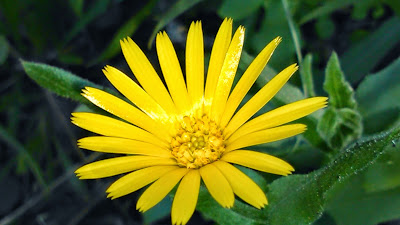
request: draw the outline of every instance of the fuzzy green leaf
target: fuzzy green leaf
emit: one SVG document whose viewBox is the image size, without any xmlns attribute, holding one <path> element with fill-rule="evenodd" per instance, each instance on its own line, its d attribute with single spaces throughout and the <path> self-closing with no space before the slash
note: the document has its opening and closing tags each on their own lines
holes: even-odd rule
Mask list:
<svg viewBox="0 0 400 225">
<path fill-rule="evenodd" d="M 354 109 L 356 106 L 356 102 L 354 98 L 353 88 L 350 85 L 345 79 L 345 77 L 340 67 L 339 60 L 337 54 L 333 52 L 328 62 L 325 73 L 325 81 L 323 87 L 325 91 L 329 94 L 329 106 L 337 108 L 350 108 Z"/>
<path fill-rule="evenodd" d="M 88 102 L 81 94 L 82 89 L 87 86 L 94 87 L 102 89 L 101 87 L 85 79 L 83 79 L 69 72 L 62 69 L 44 64 L 25 61 L 21 60 L 22 65 L 25 71 L 29 77 L 42 87 L 60 96 L 64 97 L 87 104 Z"/>
<path fill-rule="evenodd" d="M 220 224 L 265 224 L 276 225 L 283 224 L 287 225 L 296 224 L 310 224 L 317 220 L 322 214 L 324 210 L 333 197 L 332 192 L 337 186 L 346 181 L 351 177 L 363 171 L 376 161 L 382 154 L 393 148 L 392 141 L 400 139 L 400 127 L 389 132 L 385 132 L 360 141 L 348 148 L 340 152 L 335 159 L 322 168 L 309 174 L 303 175 L 291 175 L 287 177 L 283 177 L 276 180 L 269 186 L 267 196 L 269 200 L 269 205 L 262 210 L 258 210 L 244 203 L 237 201 L 232 209 L 225 209 L 220 206 L 213 200 L 208 197 L 206 191 L 201 192 L 197 209 L 203 213 L 206 217 L 214 220 Z"/>
</svg>

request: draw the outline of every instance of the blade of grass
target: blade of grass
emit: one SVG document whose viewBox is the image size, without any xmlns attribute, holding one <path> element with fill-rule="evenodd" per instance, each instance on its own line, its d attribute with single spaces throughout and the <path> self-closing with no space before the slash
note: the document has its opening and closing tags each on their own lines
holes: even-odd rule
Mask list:
<svg viewBox="0 0 400 225">
<path fill-rule="evenodd" d="M 37 204 L 43 199 L 48 196 L 53 191 L 58 187 L 66 182 L 70 177 L 70 176 L 74 175 L 74 171 L 81 165 L 75 165 L 67 171 L 50 184 L 47 189 L 41 190 L 43 191 L 39 194 L 31 198 L 18 208 L 11 213 L 3 217 L 0 221 L 0 225 L 3 225 L 10 224 L 19 217 L 26 213 L 26 212 Z M 87 157 L 86 162 L 90 162 L 95 160 L 103 154 L 104 153 L 100 153 L 96 152 L 97 153 L 93 153 Z"/>
<path fill-rule="evenodd" d="M 128 36 L 130 36 L 137 30 L 140 25 L 147 17 L 151 12 L 157 0 L 151 0 L 136 14 L 129 19 L 116 33 L 106 49 L 102 52 L 100 56 L 88 64 L 92 65 L 97 63 L 108 59 L 111 58 L 117 54 L 121 51 L 120 44 L 120 40 Z"/>
<path fill-rule="evenodd" d="M 16 139 L 10 135 L 8 133 L 6 129 L 1 125 L 0 126 L 0 139 L 2 140 L 24 157 L 24 160 L 25 158 L 27 164 L 31 170 L 33 174 L 41 186 L 46 190 L 47 186 L 43 176 L 43 173 L 40 168 L 38 163 L 35 160 L 20 142 Z"/>
<path fill-rule="evenodd" d="M 149 39 L 148 44 L 148 48 L 150 49 L 157 33 L 160 30 L 167 24 L 171 21 L 178 16 L 198 3 L 202 1 L 203 0 L 179 0 L 164 14 L 163 14 L 161 18 L 155 27 L 152 34 Z"/>
<path fill-rule="evenodd" d="M 287 0 L 282 0 L 282 4 L 285 12 L 285 14 L 289 27 L 292 38 L 295 48 L 298 61 L 299 64 L 301 68 L 307 66 L 303 64 L 303 56 L 302 56 L 300 43 L 301 41 L 297 31 L 294 25 L 293 19 L 290 11 L 289 8 Z M 302 86 L 305 97 L 310 97 L 315 96 L 313 81 L 311 73 L 307 73 L 305 69 L 300 69 L 300 75 L 302 83 Z"/>
</svg>

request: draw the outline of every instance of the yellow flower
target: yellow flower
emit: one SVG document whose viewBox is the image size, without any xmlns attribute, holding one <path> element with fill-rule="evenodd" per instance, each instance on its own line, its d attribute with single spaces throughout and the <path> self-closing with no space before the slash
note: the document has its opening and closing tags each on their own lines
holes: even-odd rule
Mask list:
<svg viewBox="0 0 400 225">
<path fill-rule="evenodd" d="M 156 39 L 156 48 L 166 87 L 140 48 L 129 38 L 122 40 L 121 45 L 123 53 L 140 86 L 114 67 L 106 66 L 103 71 L 108 79 L 131 103 L 129 103 L 99 89 L 87 87 L 83 90 L 83 96 L 99 107 L 120 118 L 121 120 L 93 113 L 73 113 L 72 122 L 76 125 L 102 136 L 81 138 L 78 142 L 79 147 L 94 151 L 128 155 L 103 160 L 88 164 L 80 168 L 75 172 L 80 179 L 94 179 L 129 173 L 116 181 L 107 189 L 108 197 L 113 199 L 129 194 L 151 183 L 138 200 L 136 208 L 143 213 L 159 202 L 179 183 L 173 202 L 171 215 L 173 224 L 186 224 L 195 210 L 201 179 L 214 199 L 222 206 L 228 208 L 233 207 L 235 194 L 249 204 L 259 209 L 267 205 L 267 198 L 261 189 L 247 176 L 230 163 L 241 165 L 261 171 L 285 176 L 293 172 L 294 168 L 286 162 L 273 156 L 255 151 L 245 150 L 250 146 L 276 141 L 299 134 L 306 130 L 306 126 L 302 124 L 283 125 L 325 107 L 327 98 L 323 97 L 315 97 L 291 103 L 251 119 L 280 89 L 298 68 L 294 63 L 278 74 L 237 111 L 239 105 L 265 66 L 281 39 L 277 37 L 264 48 L 250 65 L 231 92 L 243 45 L 245 29 L 241 25 L 232 37 L 232 19 L 225 19 L 216 36 L 209 63 L 206 82 L 204 80 L 204 55 L 201 22 L 193 22 L 189 29 L 186 46 L 186 81 L 171 41 L 165 32 L 160 32 Z"/>
</svg>

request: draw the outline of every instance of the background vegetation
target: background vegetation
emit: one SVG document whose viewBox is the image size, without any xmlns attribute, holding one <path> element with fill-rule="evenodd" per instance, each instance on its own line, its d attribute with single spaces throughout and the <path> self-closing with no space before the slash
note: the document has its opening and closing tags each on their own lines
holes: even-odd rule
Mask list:
<svg viewBox="0 0 400 225">
<path fill-rule="evenodd" d="M 400 2 L 396 0 L 306 0 L 300 1 L 278 0 L 182 0 L 174 1 L 162 0 L 140 1 L 116 0 L 72 0 L 62 1 L 40 0 L 0 0 L 0 200 L 0 224 L 168 224 L 171 200 L 167 198 L 147 213 L 141 214 L 134 209 L 139 192 L 113 201 L 107 199 L 104 191 L 115 178 L 80 182 L 72 173 L 81 164 L 106 156 L 77 148 L 75 140 L 91 134 L 72 125 L 68 120 L 72 111 L 99 111 L 85 102 L 79 94 L 82 87 L 86 85 L 103 87 L 115 92 L 100 71 L 108 63 L 131 74 L 121 52 L 118 40 L 130 35 L 146 53 L 159 71 L 153 40 L 157 31 L 164 28 L 171 37 L 182 63 L 187 30 L 192 20 L 201 20 L 204 28 L 206 56 L 209 55 L 216 32 L 224 17 L 233 17 L 235 27 L 243 24 L 246 28 L 245 48 L 238 73 L 239 77 L 255 55 L 276 36 L 282 36 L 283 40 L 255 85 L 252 94 L 278 71 L 295 62 L 300 63 L 300 70 L 263 111 L 310 96 L 329 96 L 329 107 L 302 120 L 309 128 L 304 135 L 282 141 L 255 147 L 259 150 L 284 158 L 296 167 L 296 174 L 285 178 L 256 172 L 240 167 L 266 191 L 270 205 L 263 210 L 256 210 L 237 199 L 233 210 L 222 209 L 202 188 L 196 213 L 189 224 L 342 224 L 400 224 L 400 145 L 399 141 L 400 101 Z"/>
</svg>

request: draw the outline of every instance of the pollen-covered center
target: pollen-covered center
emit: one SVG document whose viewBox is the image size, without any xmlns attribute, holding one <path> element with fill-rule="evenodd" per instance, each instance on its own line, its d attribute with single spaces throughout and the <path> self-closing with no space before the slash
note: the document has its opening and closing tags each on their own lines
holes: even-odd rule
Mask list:
<svg viewBox="0 0 400 225">
<path fill-rule="evenodd" d="M 178 163 L 181 167 L 193 168 L 198 168 L 218 160 L 225 149 L 224 140 L 221 130 L 214 121 L 210 121 L 209 117 L 204 115 L 201 119 L 185 116 L 182 123 L 178 124 L 177 131 L 177 135 L 171 140 L 171 148 L 172 154 L 176 159 Z"/>
</svg>

